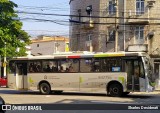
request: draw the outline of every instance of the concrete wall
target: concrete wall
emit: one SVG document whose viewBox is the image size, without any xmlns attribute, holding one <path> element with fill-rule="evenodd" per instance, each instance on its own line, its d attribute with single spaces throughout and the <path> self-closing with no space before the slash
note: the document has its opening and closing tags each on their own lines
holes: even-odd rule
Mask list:
<svg viewBox="0 0 160 113">
<path fill-rule="evenodd" d="M 89 35 L 91 36 L 92 40 L 93 49 L 94 51 L 98 51 L 99 47 L 98 49 L 99 41 L 97 40 L 98 38 L 100 33 L 99 32 L 99 25 L 94 25 L 94 28 L 90 29 L 85 29 L 84 24 L 71 23 L 70 32 L 70 42 L 71 50 L 73 51 L 78 50 L 82 50 L 82 51 L 86 50 L 90 50 L 89 49 L 87 45 L 87 39 Z M 78 10 L 80 10 L 81 16 L 89 16 L 86 12 L 86 7 L 90 5 L 92 5 L 92 16 L 99 16 L 99 8 L 100 0 L 73 0 L 70 4 L 70 14 L 73 15 L 79 15 Z M 73 20 L 84 22 L 89 21 L 89 17 L 80 17 L 82 18 L 76 17 L 71 17 L 72 21 Z M 96 23 L 100 22 L 98 21 L 100 20 L 96 18 L 92 18 L 92 22 L 93 21 Z"/>
<path fill-rule="evenodd" d="M 41 53 L 43 55 L 50 55 L 56 52 L 55 43 L 58 43 L 59 45 L 57 48 L 57 52 L 65 52 L 65 42 L 59 41 L 54 42 L 56 41 L 48 41 L 46 42 L 35 42 L 30 45 L 31 47 L 31 54 L 38 55 L 38 53 Z M 40 47 L 37 46 L 38 44 L 39 46 Z"/>
</svg>

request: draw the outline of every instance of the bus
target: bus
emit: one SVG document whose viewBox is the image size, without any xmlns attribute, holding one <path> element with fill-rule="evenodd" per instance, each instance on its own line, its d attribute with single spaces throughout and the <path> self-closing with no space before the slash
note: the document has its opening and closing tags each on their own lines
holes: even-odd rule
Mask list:
<svg viewBox="0 0 160 113">
<path fill-rule="evenodd" d="M 111 96 L 120 96 L 128 94 L 131 92 L 150 92 L 154 91 L 154 83 L 152 71 L 152 64 L 149 56 L 147 53 L 139 52 L 108 52 L 104 53 L 100 52 L 98 53 L 84 52 L 79 52 L 75 53 L 71 52 L 69 53 L 48 55 L 21 57 L 19 57 L 10 60 L 9 65 L 8 82 L 8 87 L 15 88 L 18 90 L 39 90 L 43 94 L 49 94 L 52 92 L 57 93 L 61 93 L 64 91 L 69 91 L 97 93 L 105 93 Z"/>
</svg>

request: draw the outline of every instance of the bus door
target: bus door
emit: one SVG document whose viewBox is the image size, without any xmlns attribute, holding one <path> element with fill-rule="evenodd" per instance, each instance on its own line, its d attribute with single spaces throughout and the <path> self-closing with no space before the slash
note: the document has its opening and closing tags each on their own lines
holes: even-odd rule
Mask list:
<svg viewBox="0 0 160 113">
<path fill-rule="evenodd" d="M 16 65 L 16 88 L 19 90 L 27 90 L 28 89 L 28 85 L 27 70 L 27 62 L 17 62 Z"/>
<path fill-rule="evenodd" d="M 127 72 L 127 87 L 128 91 L 140 91 L 140 82 L 139 84 L 140 71 L 139 60 L 137 59 L 133 59 L 135 60 L 131 59 L 129 60 L 125 60 L 125 72 Z"/>
</svg>

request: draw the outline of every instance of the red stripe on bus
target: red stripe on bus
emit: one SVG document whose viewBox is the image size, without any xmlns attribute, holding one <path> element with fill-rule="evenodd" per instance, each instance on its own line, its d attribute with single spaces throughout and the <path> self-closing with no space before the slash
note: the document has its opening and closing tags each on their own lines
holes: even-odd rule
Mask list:
<svg viewBox="0 0 160 113">
<path fill-rule="evenodd" d="M 80 56 L 68 56 L 68 58 L 80 58 Z"/>
</svg>

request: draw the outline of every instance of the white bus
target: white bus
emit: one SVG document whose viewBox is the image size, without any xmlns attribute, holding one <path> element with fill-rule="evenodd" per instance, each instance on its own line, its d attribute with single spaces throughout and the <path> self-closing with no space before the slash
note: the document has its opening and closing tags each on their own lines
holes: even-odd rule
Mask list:
<svg viewBox="0 0 160 113">
<path fill-rule="evenodd" d="M 82 53 L 72 53 L 60 54 L 41 56 L 19 57 L 12 60 L 9 63 L 8 86 L 14 88 L 18 90 L 39 90 L 43 94 L 48 94 L 52 92 L 56 93 L 60 93 L 64 91 L 92 92 L 101 93 L 106 93 L 112 96 L 121 96 L 124 94 L 129 94 L 129 92 L 150 92 L 154 90 L 154 87 L 152 83 L 152 67 L 149 56 L 145 53 L 139 52 L 122 52 L 114 53 L 116 52 L 108 53 L 93 53 L 86 52 Z"/>
</svg>

